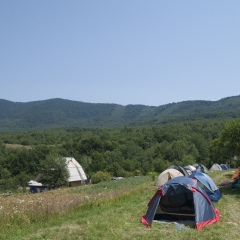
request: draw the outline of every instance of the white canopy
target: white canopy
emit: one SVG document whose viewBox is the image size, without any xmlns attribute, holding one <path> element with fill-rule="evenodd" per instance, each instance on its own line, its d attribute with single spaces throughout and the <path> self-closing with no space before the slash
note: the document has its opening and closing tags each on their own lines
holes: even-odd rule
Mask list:
<svg viewBox="0 0 240 240">
<path fill-rule="evenodd" d="M 36 181 L 32 180 L 31 179 L 28 183 L 29 186 L 43 186 L 42 183 L 40 183 Z"/>
<path fill-rule="evenodd" d="M 68 169 L 70 177 L 69 176 L 68 182 L 78 181 L 82 181 L 87 180 L 86 174 L 85 173 L 81 165 L 72 157 L 67 157 L 65 158 L 66 160 Z"/>
<path fill-rule="evenodd" d="M 183 176 L 183 174 L 179 171 L 175 169 L 167 169 L 161 173 L 158 177 L 156 183 L 155 181 L 155 185 L 160 187 L 165 184 L 165 183 L 171 179 L 179 176 Z"/>
</svg>

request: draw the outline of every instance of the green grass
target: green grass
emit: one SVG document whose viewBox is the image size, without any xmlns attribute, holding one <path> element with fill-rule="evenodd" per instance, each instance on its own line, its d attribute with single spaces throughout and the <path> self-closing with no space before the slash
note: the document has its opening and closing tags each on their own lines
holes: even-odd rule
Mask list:
<svg viewBox="0 0 240 240">
<path fill-rule="evenodd" d="M 240 217 L 239 209 L 240 205 L 240 190 L 231 190 L 229 186 L 221 187 L 222 197 L 220 201 L 214 204 L 220 211 L 221 216 L 220 223 L 216 223 L 210 226 L 205 227 L 200 231 L 188 227 L 183 231 L 179 231 L 174 224 L 153 223 L 151 229 L 141 223 L 140 218 L 146 212 L 148 202 L 155 192 L 157 188 L 152 184 L 154 183 L 150 177 L 137 177 L 132 178 L 76 188 L 62 189 L 61 194 L 67 197 L 76 195 L 83 196 L 87 199 L 77 206 L 70 208 L 64 212 L 57 213 L 41 220 L 41 218 L 35 222 L 20 224 L 15 219 L 3 228 L 0 227 L 0 239 L 17 240 L 25 239 L 34 240 L 46 239 L 67 240 L 81 239 L 86 240 L 104 239 L 108 240 L 135 239 L 172 239 L 183 240 L 192 239 L 207 240 L 205 239 L 224 240 L 233 238 L 237 239 L 240 233 L 239 227 Z M 230 179 L 232 172 L 228 171 L 217 171 L 208 174 L 215 180 L 217 184 Z"/>
</svg>

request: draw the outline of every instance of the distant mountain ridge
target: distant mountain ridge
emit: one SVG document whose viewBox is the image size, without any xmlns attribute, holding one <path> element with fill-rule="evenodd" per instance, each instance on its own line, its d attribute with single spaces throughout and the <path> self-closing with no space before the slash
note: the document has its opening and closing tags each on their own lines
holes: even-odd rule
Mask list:
<svg viewBox="0 0 240 240">
<path fill-rule="evenodd" d="M 209 119 L 232 119 L 240 117 L 240 96 L 234 96 L 215 101 L 206 101 L 202 100 L 190 101 L 185 101 L 158 106 L 132 105 L 128 105 L 93 103 L 89 103 L 58 98 L 46 100 L 28 102 L 24 103 L 20 102 L 16 102 L 0 99 L 0 130 L 7 130 L 42 129 L 46 129 L 60 127 L 118 127 L 127 125 L 136 126 L 158 124 L 163 124 L 171 122 L 176 122 Z"/>
</svg>

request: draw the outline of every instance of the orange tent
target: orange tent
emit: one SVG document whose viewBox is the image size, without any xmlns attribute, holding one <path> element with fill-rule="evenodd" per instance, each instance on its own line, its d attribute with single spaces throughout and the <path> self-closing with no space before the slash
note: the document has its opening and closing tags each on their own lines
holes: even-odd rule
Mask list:
<svg viewBox="0 0 240 240">
<path fill-rule="evenodd" d="M 238 167 L 232 176 L 231 180 L 232 179 L 236 179 L 238 176 L 240 172 L 240 167 Z"/>
</svg>

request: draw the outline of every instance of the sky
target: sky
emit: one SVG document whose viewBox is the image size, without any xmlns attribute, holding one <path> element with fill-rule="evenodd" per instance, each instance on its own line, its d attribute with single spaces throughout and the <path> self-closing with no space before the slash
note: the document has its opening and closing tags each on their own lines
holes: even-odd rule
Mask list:
<svg viewBox="0 0 240 240">
<path fill-rule="evenodd" d="M 240 0 L 234 0 L 124 0 L 0 0 L 0 99 L 16 102 L 26 102 L 58 98 L 91 103 L 113 103 L 122 105 L 135 104 L 141 104 L 151 106 L 158 106 L 170 103 L 192 100 L 200 100 L 217 101 L 223 98 L 240 95 Z"/>
</svg>

